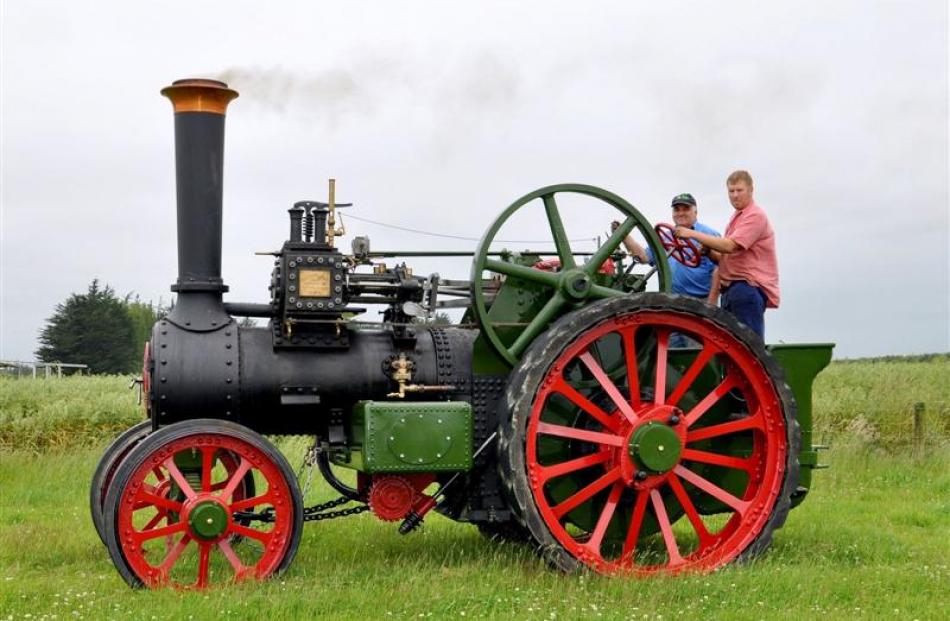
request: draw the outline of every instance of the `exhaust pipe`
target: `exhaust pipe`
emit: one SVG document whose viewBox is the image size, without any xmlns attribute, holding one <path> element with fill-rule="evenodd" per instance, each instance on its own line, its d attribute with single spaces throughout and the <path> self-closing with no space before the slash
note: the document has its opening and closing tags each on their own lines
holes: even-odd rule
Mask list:
<svg viewBox="0 0 950 621">
<path fill-rule="evenodd" d="M 222 305 L 222 293 L 228 290 L 221 277 L 223 155 L 226 106 L 239 95 L 222 82 L 205 79 L 177 80 L 160 92 L 173 103 L 175 123 L 177 206 L 178 280 L 170 289 L 178 294 L 177 304 L 168 319 L 183 329 L 194 331 L 205 331 L 218 329 L 232 320 Z"/>
</svg>

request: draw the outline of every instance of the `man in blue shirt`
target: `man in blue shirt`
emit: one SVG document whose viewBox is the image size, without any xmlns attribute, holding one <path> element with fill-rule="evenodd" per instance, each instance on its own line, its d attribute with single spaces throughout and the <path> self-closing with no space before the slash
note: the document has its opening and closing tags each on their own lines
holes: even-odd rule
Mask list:
<svg viewBox="0 0 950 621">
<path fill-rule="evenodd" d="M 716 265 L 704 251 L 700 264 L 695 267 L 688 267 L 675 260 L 667 260 L 672 274 L 672 293 L 685 295 L 706 301 L 709 296 L 712 278 Z M 719 237 L 720 233 L 697 221 L 697 202 L 690 193 L 676 195 L 672 200 L 672 214 L 675 225 L 689 228 L 710 235 Z M 644 249 L 633 237 L 628 235 L 623 242 L 628 251 L 642 262 L 655 264 L 651 248 Z M 692 345 L 682 335 L 674 333 L 670 341 L 670 347 L 681 347 Z"/>
</svg>

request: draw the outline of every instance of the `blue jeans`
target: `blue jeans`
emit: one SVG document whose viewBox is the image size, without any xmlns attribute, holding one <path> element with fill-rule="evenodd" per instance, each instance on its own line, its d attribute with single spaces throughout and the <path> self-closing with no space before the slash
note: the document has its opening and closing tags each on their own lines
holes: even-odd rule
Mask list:
<svg viewBox="0 0 950 621">
<path fill-rule="evenodd" d="M 735 281 L 722 291 L 721 298 L 721 307 L 730 312 L 741 322 L 753 330 L 764 340 L 764 317 L 766 297 L 761 288 L 755 287 L 744 281 Z"/>
</svg>

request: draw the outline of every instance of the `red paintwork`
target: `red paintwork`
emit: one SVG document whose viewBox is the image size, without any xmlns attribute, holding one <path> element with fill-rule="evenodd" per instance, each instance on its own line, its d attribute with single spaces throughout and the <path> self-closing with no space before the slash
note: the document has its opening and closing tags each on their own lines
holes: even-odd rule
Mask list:
<svg viewBox="0 0 950 621">
<path fill-rule="evenodd" d="M 419 474 L 391 475 L 385 474 L 372 476 L 372 482 L 369 490 L 368 503 L 370 508 L 377 517 L 385 521 L 395 521 L 404 519 L 417 503 L 423 505 L 428 496 L 421 492 L 436 479 L 430 474 L 423 473 Z"/>
<path fill-rule="evenodd" d="M 667 251 L 671 251 L 671 257 L 687 267 L 696 267 L 700 265 L 701 261 L 700 249 L 692 239 L 679 238 L 674 235 L 675 228 L 672 224 L 660 223 L 654 227 L 658 235 L 663 246 Z"/>
<path fill-rule="evenodd" d="M 553 258 L 539 261 L 532 266 L 535 269 L 548 272 L 555 272 L 559 271 L 561 267 L 561 261 L 557 258 Z M 612 275 L 616 273 L 616 268 L 612 259 L 609 256 L 601 265 L 597 273 Z"/>
<path fill-rule="evenodd" d="M 602 322 L 584 333 L 553 362 L 534 401 L 527 428 L 526 466 L 534 501 L 549 531 L 577 559 L 601 573 L 674 573 L 684 570 L 712 571 L 735 559 L 762 531 L 772 511 L 784 480 L 788 446 L 781 404 L 770 379 L 754 356 L 725 329 L 696 317 L 664 311 L 643 311 Z M 684 447 L 678 464 L 668 472 L 635 478 L 637 467 L 628 453 L 628 440 L 639 427 L 651 422 L 669 423 Z M 627 373 L 633 375 L 630 385 L 656 389 L 654 401 L 641 400 L 639 387 L 629 400 L 598 364 L 589 347 L 610 332 L 623 338 Z M 705 344 L 704 349 L 673 390 L 666 392 L 666 359 L 668 335 L 675 330 Z M 715 355 L 730 370 L 724 380 L 689 411 L 679 411 L 678 404 L 704 365 Z M 561 372 L 575 359 L 585 365 L 613 402 L 613 408 L 600 408 L 569 387 Z M 697 429 L 696 424 L 714 403 L 732 389 L 739 389 L 749 405 L 749 417 Z M 593 444 L 595 451 L 554 464 L 539 461 L 538 440 L 542 435 L 566 438 Z M 750 475 L 743 494 L 738 498 L 689 468 L 693 464 L 709 464 L 743 470 Z M 753 430 L 751 456 L 744 458 L 696 449 L 690 445 L 700 440 Z M 637 330 L 654 329 L 659 336 L 652 358 L 660 369 L 652 378 L 638 377 L 634 345 Z M 649 514 L 659 527 L 657 542 L 665 551 L 666 562 L 638 560 L 635 555 L 644 516 Z M 721 530 L 711 533 L 693 503 L 700 491 L 727 505 L 732 513 Z M 557 392 L 588 415 L 567 425 L 542 421 L 547 399 Z M 553 506 L 545 487 L 555 479 L 583 472 L 585 486 Z M 626 535 L 622 549 L 602 551 L 603 538 L 619 506 L 624 508 L 622 530 Z M 591 510 L 601 511 L 590 534 L 566 527 L 571 512 L 588 503 Z M 694 548 L 681 552 L 685 530 L 674 529 L 667 508 L 678 502 L 692 527 Z M 668 422 L 674 413 L 681 419 L 677 425 Z M 684 480 L 693 488 L 687 493 Z"/>
<path fill-rule="evenodd" d="M 216 434 L 196 434 L 172 442 L 157 449 L 147 457 L 133 474 L 121 495 L 117 523 L 120 544 L 131 569 L 147 587 L 166 586 L 203 589 L 209 586 L 211 553 L 222 554 L 231 570 L 228 579 L 264 579 L 278 567 L 291 540 L 293 514 L 291 491 L 278 466 L 263 452 L 237 438 Z M 189 532 L 188 515 L 193 507 L 204 500 L 222 504 L 229 516 L 226 530 L 216 540 L 206 541 L 193 538 Z M 172 459 L 175 454 L 193 449 L 202 452 L 203 465 L 200 489 L 193 490 Z M 254 528 L 234 522 L 232 514 L 237 511 L 259 511 L 273 506 L 275 519 L 273 526 L 256 521 Z M 257 541 L 263 549 L 255 562 L 247 566 L 232 547 L 238 537 Z M 255 473 L 259 486 L 265 486 L 267 491 L 246 499 L 244 477 L 248 472 Z M 144 542 L 164 536 L 166 543 L 164 554 L 157 558 L 155 549 L 143 549 Z M 181 567 L 183 551 L 196 547 L 199 552 L 195 567 Z M 216 460 L 226 469 L 226 476 L 222 481 L 212 482 L 212 471 Z M 167 497 L 172 482 L 185 493 L 186 499 L 182 501 Z M 197 574 L 194 582 L 182 582 L 172 571 Z M 150 519 L 136 517 L 136 512 L 147 510 Z"/>
</svg>

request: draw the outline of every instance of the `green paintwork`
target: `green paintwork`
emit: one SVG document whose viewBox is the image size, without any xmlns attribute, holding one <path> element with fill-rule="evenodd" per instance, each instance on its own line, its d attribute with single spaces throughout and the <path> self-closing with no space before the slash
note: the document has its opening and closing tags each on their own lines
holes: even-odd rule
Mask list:
<svg viewBox="0 0 950 621">
<path fill-rule="evenodd" d="M 629 454 L 640 467 L 652 473 L 661 473 L 672 469 L 678 462 L 682 449 L 682 444 L 676 433 L 669 427 L 660 423 L 652 422 L 641 426 L 631 436 L 628 448 Z"/>
<path fill-rule="evenodd" d="M 227 528 L 228 517 L 226 509 L 217 502 L 209 500 L 198 503 L 189 513 L 189 527 L 192 534 L 200 539 L 211 540 L 223 534 Z"/>
<path fill-rule="evenodd" d="M 488 347 L 476 347 L 475 368 L 478 373 L 496 373 L 500 366 L 497 361 L 480 359 L 488 351 L 508 369 L 516 365 L 525 349 L 558 317 L 587 302 L 630 293 L 620 283 L 608 283 L 596 272 L 606 259 L 617 250 L 624 238 L 636 228 L 641 232 L 656 257 L 666 255 L 659 239 L 649 222 L 634 206 L 615 194 L 594 186 L 575 184 L 563 184 L 545 187 L 523 196 L 507 208 L 492 224 L 483 236 L 477 247 L 471 275 L 474 313 L 482 329 L 479 339 L 487 342 Z M 563 270 L 555 273 L 531 269 L 531 263 L 493 259 L 489 250 L 496 235 L 507 220 L 522 207 L 538 198 L 543 201 L 547 222 Z M 619 210 L 624 217 L 619 228 L 593 253 L 585 264 L 577 265 L 555 198 L 557 193 L 576 193 L 598 198 Z M 481 283 L 484 271 L 507 276 L 507 280 L 489 309 Z M 526 289 L 533 302 L 528 309 L 523 300 L 520 307 L 510 308 L 503 297 L 507 288 Z M 666 262 L 659 261 L 657 271 L 660 291 L 670 291 L 670 271 Z M 503 324 L 522 324 L 507 327 Z"/>
<path fill-rule="evenodd" d="M 370 474 L 380 473 L 468 471 L 472 466 L 472 406 L 466 402 L 431 402 L 409 401 L 389 402 L 363 401 L 356 404 L 351 419 L 350 437 L 354 439 L 347 454 L 337 453 L 333 456 L 334 463 Z"/>
<path fill-rule="evenodd" d="M 816 343 L 814 344 L 775 344 L 769 346 L 770 351 L 784 369 L 787 383 L 791 388 L 797 403 L 797 419 L 800 425 L 802 434 L 802 448 L 799 458 L 801 466 L 800 487 L 807 489 L 811 487 L 812 470 L 818 467 L 817 448 L 813 443 L 812 385 L 817 374 L 828 365 L 831 360 L 834 343 Z M 803 500 L 804 494 L 795 499 L 795 506 Z"/>
</svg>

